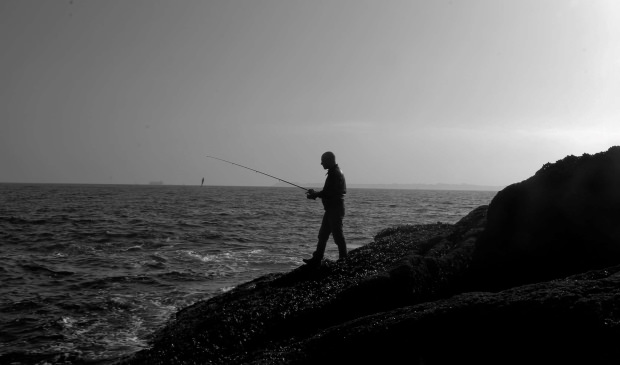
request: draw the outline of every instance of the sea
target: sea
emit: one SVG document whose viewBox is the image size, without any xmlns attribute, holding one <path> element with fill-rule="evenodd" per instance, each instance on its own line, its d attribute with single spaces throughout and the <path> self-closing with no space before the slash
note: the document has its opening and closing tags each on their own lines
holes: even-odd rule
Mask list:
<svg viewBox="0 0 620 365">
<path fill-rule="evenodd" d="M 120 357 L 147 347 L 149 336 L 168 321 L 177 310 L 227 291 L 242 283 L 270 273 L 286 272 L 303 264 L 302 259 L 310 257 L 314 249 L 323 211 L 320 201 L 307 200 L 303 190 L 292 187 L 228 187 L 206 186 L 38 184 L 0 184 L 0 364 L 109 364 Z M 378 232 L 389 227 L 441 222 L 454 223 L 478 206 L 490 203 L 496 191 L 465 191 L 350 188 L 347 195 L 344 233 L 350 250 L 370 243 Z M 330 238 L 326 253 L 326 258 L 337 259 L 337 249 Z"/>
</svg>

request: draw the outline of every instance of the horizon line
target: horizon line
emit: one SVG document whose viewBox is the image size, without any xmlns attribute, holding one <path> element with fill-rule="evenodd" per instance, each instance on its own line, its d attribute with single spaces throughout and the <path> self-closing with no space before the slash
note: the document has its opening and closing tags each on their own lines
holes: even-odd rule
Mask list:
<svg viewBox="0 0 620 365">
<path fill-rule="evenodd" d="M 461 189 L 449 189 L 452 188 L 470 188 L 466 190 L 500 191 L 509 185 L 489 185 L 465 183 L 347 183 L 348 188 L 371 188 L 425 190 L 463 190 Z M 156 185 L 150 182 L 142 183 L 104 183 L 82 182 L 0 182 L 0 184 L 29 185 L 27 184 L 36 185 L 107 185 L 152 186 L 196 186 L 201 187 L 200 184 L 167 184 L 158 181 Z M 269 185 L 244 185 L 222 184 L 204 184 L 202 186 L 223 187 L 295 187 L 279 181 L 278 183 Z M 304 186 L 311 187 L 323 187 L 323 183 L 315 182 L 317 183 L 305 183 Z"/>
</svg>

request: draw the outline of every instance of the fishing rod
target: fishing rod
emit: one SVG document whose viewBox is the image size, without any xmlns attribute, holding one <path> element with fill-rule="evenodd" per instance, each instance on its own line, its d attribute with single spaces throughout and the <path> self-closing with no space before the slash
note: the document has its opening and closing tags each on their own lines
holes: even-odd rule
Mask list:
<svg viewBox="0 0 620 365">
<path fill-rule="evenodd" d="M 274 176 L 268 174 L 248 167 L 229 161 L 216 157 L 207 155 L 206 157 L 222 161 L 231 164 L 259 173 L 278 180 L 282 182 L 286 183 L 299 188 L 307 192 L 310 190 L 303 187 L 287 181 Z"/>
</svg>

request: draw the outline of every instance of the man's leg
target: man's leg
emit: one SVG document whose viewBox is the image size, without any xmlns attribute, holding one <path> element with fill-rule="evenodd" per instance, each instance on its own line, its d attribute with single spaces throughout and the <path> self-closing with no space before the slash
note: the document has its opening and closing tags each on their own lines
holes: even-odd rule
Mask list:
<svg viewBox="0 0 620 365">
<path fill-rule="evenodd" d="M 312 259 L 303 259 L 304 262 L 308 264 L 316 264 L 320 263 L 323 257 L 327 242 L 331 233 L 331 229 L 330 224 L 328 212 L 326 211 L 324 214 L 318 236 L 318 240 L 317 247 L 313 255 Z"/>
<path fill-rule="evenodd" d="M 330 218 L 330 223 L 331 231 L 334 241 L 338 247 L 339 255 L 339 259 L 344 259 L 347 255 L 347 250 L 346 243 L 343 232 L 343 216 L 338 212 L 334 212 Z"/>
<path fill-rule="evenodd" d="M 332 231 L 329 212 L 325 211 L 322 221 L 318 236 L 318 241 L 316 250 L 313 255 L 314 259 L 320 260 L 323 258 L 326 247 L 327 242 Z"/>
</svg>

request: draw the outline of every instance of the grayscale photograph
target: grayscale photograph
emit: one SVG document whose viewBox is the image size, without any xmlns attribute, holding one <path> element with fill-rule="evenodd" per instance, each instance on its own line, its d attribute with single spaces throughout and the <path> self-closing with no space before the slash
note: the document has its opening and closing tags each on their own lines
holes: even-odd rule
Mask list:
<svg viewBox="0 0 620 365">
<path fill-rule="evenodd" d="M 0 365 L 133 365 L 494 364 L 620 364 L 620 0 L 0 0 Z"/>
</svg>

